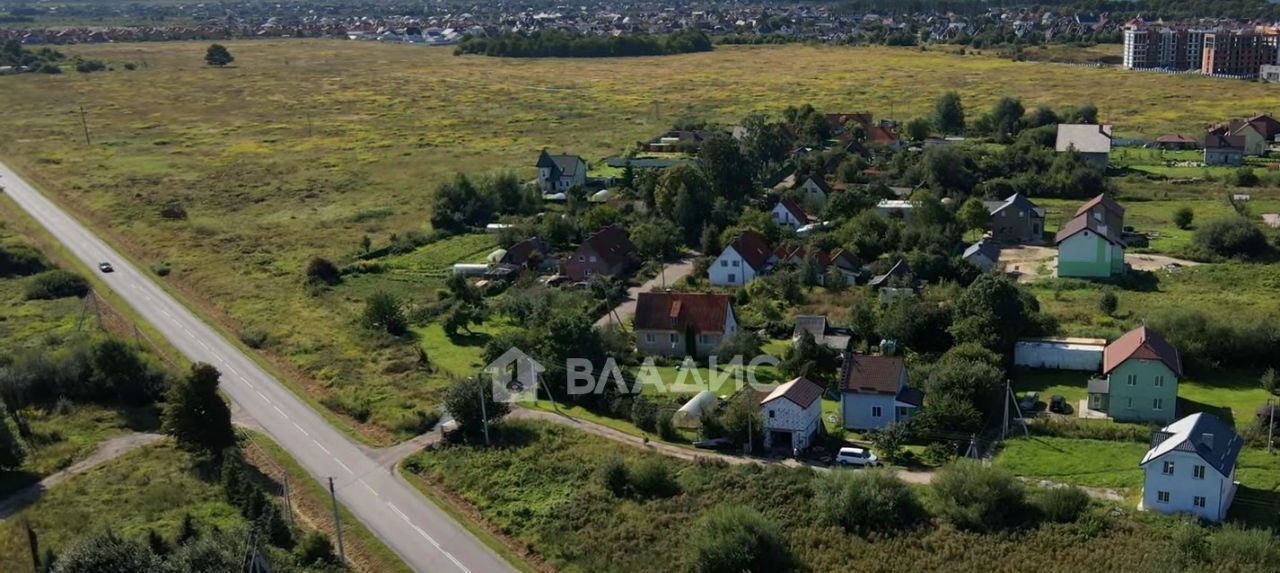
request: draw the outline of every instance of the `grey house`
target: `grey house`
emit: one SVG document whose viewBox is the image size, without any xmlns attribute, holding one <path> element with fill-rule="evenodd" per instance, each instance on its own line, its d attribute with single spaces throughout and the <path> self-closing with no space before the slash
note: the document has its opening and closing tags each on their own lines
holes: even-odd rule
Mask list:
<svg viewBox="0 0 1280 573">
<path fill-rule="evenodd" d="M 1233 135 L 1225 135 L 1213 133 L 1208 133 L 1205 138 L 1204 147 L 1204 162 L 1206 166 L 1215 165 L 1239 166 L 1243 164 L 1245 149 L 1245 136 Z"/>
<path fill-rule="evenodd" d="M 1112 143 L 1112 126 L 1108 125 L 1082 124 L 1058 124 L 1057 136 L 1055 148 L 1058 153 L 1071 152 L 1079 153 L 1086 162 L 1093 166 L 1103 170 L 1107 169 Z"/>
<path fill-rule="evenodd" d="M 986 204 L 991 215 L 990 228 L 992 240 L 999 242 L 1037 244 L 1043 242 L 1044 218 L 1044 209 L 1037 206 L 1021 194 L 1015 194 L 1002 201 L 993 201 Z"/>
</svg>

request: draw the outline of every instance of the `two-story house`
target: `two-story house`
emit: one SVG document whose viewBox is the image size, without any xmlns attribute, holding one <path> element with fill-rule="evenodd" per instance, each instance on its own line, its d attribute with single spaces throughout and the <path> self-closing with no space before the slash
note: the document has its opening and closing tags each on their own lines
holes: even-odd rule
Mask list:
<svg viewBox="0 0 1280 573">
<path fill-rule="evenodd" d="M 1088 406 L 1090 410 L 1101 412 L 1118 421 L 1169 423 L 1176 417 L 1178 383 L 1183 371 L 1179 352 L 1155 331 L 1142 326 L 1127 333 L 1108 345 L 1104 350 L 1102 376 L 1088 381 Z"/>
<path fill-rule="evenodd" d="M 1205 413 L 1195 413 L 1152 433 L 1149 449 L 1139 464 L 1144 470 L 1143 490 L 1139 508 L 1166 513 L 1188 513 L 1211 522 L 1224 521 L 1237 489 L 1235 479 L 1235 462 L 1243 446 L 1243 439 L 1227 424 L 1215 416 Z"/>
<path fill-rule="evenodd" d="M 771 211 L 771 220 L 776 224 L 794 230 L 810 223 L 810 219 L 807 213 L 800 205 L 790 198 L 782 197 Z"/>
<path fill-rule="evenodd" d="M 737 324 L 731 305 L 730 297 L 722 294 L 650 292 L 638 294 L 633 328 L 635 332 L 637 349 L 643 354 L 679 357 L 691 356 L 698 357 L 710 355 L 725 337 L 733 335 L 737 330 Z"/>
<path fill-rule="evenodd" d="M 543 194 L 563 192 L 576 185 L 585 185 L 588 165 L 580 156 L 564 154 L 553 155 L 543 149 L 540 154 L 536 166 L 538 174 L 537 179 L 539 188 Z"/>
<path fill-rule="evenodd" d="M 805 207 L 818 211 L 825 205 L 827 198 L 833 191 L 829 183 L 820 175 L 809 175 L 797 188 L 801 193 L 803 203 Z"/>
<path fill-rule="evenodd" d="M 601 275 L 613 277 L 622 277 L 636 266 L 635 249 L 626 232 L 619 227 L 611 225 L 588 236 L 573 253 L 567 255 L 560 260 L 560 272 L 575 282 L 587 280 L 594 276 Z"/>
<path fill-rule="evenodd" d="M 821 386 L 803 377 L 798 377 L 775 388 L 760 404 L 765 450 L 776 450 L 788 453 L 807 450 L 821 427 L 821 396 L 824 390 Z"/>
<path fill-rule="evenodd" d="M 1043 241 L 1044 219 L 1044 209 L 1037 206 L 1021 194 L 1015 194 L 1002 201 L 995 201 L 987 203 L 991 218 L 990 225 L 991 237 L 994 241 L 1012 243 L 1027 243 L 1036 244 Z"/>
<path fill-rule="evenodd" d="M 880 429 L 893 422 L 910 419 L 923 403 L 923 393 L 908 386 L 907 370 L 903 358 L 892 356 L 875 356 L 848 354 L 840 375 L 841 417 L 844 428 L 859 431 Z"/>
<path fill-rule="evenodd" d="M 1061 277 L 1082 277 L 1105 278 L 1121 274 L 1125 271 L 1123 231 L 1124 209 L 1107 195 L 1101 194 L 1080 207 L 1072 219 L 1063 224 L 1054 237 L 1058 251 L 1057 262 L 1057 274 Z"/>
<path fill-rule="evenodd" d="M 708 270 L 709 280 L 712 285 L 721 286 L 741 286 L 768 272 L 777 261 L 777 258 L 762 236 L 752 230 L 746 230 L 733 238 L 711 265 Z"/>
</svg>

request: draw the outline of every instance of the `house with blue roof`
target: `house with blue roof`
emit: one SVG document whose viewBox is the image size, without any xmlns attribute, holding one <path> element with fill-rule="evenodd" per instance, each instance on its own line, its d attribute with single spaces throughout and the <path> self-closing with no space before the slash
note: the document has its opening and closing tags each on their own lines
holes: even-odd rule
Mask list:
<svg viewBox="0 0 1280 573">
<path fill-rule="evenodd" d="M 1232 427 L 1213 415 L 1201 412 L 1187 416 L 1151 434 L 1149 449 L 1139 465 L 1144 469 L 1144 485 L 1139 509 L 1157 511 L 1163 513 L 1189 513 L 1211 522 L 1223 522 L 1239 485 L 1235 481 L 1235 464 L 1243 445 L 1243 438 L 1236 433 Z"/>
</svg>

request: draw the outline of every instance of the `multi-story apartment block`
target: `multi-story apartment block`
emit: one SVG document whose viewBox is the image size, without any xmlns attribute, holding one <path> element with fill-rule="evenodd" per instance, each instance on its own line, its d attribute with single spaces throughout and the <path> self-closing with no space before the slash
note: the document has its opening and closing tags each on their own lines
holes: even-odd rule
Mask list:
<svg viewBox="0 0 1280 573">
<path fill-rule="evenodd" d="M 1197 71 L 1207 74 L 1247 77 L 1257 76 L 1262 66 L 1280 63 L 1280 32 L 1274 29 L 1262 28 L 1234 30 L 1202 30 L 1151 26 L 1135 23 L 1124 27 L 1123 65 L 1127 69 L 1162 69 L 1184 71 Z"/>
</svg>

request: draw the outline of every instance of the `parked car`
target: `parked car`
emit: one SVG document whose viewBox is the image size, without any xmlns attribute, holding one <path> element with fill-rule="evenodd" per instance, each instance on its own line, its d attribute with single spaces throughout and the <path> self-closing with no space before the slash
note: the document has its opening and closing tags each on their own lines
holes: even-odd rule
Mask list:
<svg viewBox="0 0 1280 573">
<path fill-rule="evenodd" d="M 1019 407 L 1023 415 L 1030 415 L 1035 411 L 1038 400 L 1038 392 L 1026 392 L 1019 401 Z"/>
<path fill-rule="evenodd" d="M 878 465 L 878 457 L 873 453 L 866 449 L 854 447 L 843 447 L 839 451 L 835 458 L 835 462 L 840 465 L 851 466 L 873 467 Z"/>
<path fill-rule="evenodd" d="M 99 270 L 104 273 L 112 273 L 114 270 L 113 266 L 108 262 L 100 262 L 98 266 Z"/>
<path fill-rule="evenodd" d="M 1050 399 L 1048 407 L 1049 411 L 1054 413 L 1063 414 L 1066 410 L 1064 397 L 1060 395 L 1053 395 Z"/>
<path fill-rule="evenodd" d="M 718 450 L 725 449 L 731 446 L 732 444 L 730 440 L 726 438 L 713 438 L 711 439 L 701 440 L 693 442 L 693 447 L 701 449 Z"/>
</svg>

